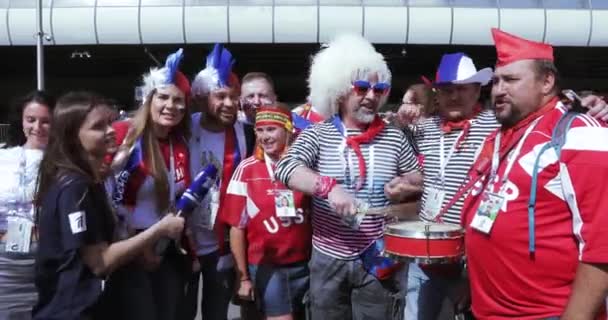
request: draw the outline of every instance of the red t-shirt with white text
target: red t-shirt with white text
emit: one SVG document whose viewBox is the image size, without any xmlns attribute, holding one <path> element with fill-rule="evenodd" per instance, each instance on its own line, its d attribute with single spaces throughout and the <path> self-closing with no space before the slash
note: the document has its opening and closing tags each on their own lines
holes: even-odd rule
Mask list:
<svg viewBox="0 0 608 320">
<path fill-rule="evenodd" d="M 275 190 L 288 190 L 278 179 L 273 184 L 264 161 L 251 157 L 239 164 L 230 182 L 225 199 L 225 204 L 221 216 L 231 226 L 246 229 L 248 248 L 247 256 L 249 264 L 265 264 L 282 265 L 305 261 L 309 260 L 311 249 L 311 227 L 308 206 L 308 201 L 302 192 L 293 192 L 294 201 L 297 217 L 283 218 L 277 217 L 275 213 Z"/>
</svg>

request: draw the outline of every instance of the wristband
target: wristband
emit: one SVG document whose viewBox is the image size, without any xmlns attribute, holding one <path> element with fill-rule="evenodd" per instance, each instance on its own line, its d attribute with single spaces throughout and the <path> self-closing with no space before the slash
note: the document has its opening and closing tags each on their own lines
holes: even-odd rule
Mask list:
<svg viewBox="0 0 608 320">
<path fill-rule="evenodd" d="M 328 199 L 328 195 L 335 186 L 336 186 L 337 182 L 335 179 L 328 176 L 318 176 L 315 181 L 315 183 L 313 193 L 314 196 L 324 199 Z"/>
</svg>

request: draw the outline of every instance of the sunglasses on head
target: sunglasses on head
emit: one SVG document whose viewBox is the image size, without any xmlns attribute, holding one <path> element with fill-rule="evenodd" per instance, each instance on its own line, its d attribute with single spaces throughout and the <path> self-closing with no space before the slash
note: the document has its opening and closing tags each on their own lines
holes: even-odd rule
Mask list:
<svg viewBox="0 0 608 320">
<path fill-rule="evenodd" d="M 357 80 L 352 83 L 352 87 L 353 91 L 359 95 L 366 95 L 369 91 L 371 89 L 375 95 L 383 95 L 387 94 L 391 86 L 388 83 L 380 82 L 373 85 L 368 81 L 364 80 Z"/>
</svg>

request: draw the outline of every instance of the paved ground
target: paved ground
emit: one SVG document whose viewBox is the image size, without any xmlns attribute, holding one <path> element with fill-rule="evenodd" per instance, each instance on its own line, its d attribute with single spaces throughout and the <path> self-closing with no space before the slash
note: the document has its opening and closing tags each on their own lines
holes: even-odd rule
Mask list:
<svg viewBox="0 0 608 320">
<path fill-rule="evenodd" d="M 446 299 L 443 304 L 441 312 L 439 316 L 439 320 L 450 320 L 455 319 L 451 311 L 450 313 L 450 305 Z M 240 307 L 231 304 L 229 309 L 228 316 L 228 320 L 240 320 Z M 200 313 L 199 309 L 197 312 L 197 316 L 195 320 L 203 320 Z M 202 280 L 199 284 L 199 302 L 200 298 L 202 286 Z M 200 304 L 199 305 L 200 310 Z"/>
<path fill-rule="evenodd" d="M 239 307 L 231 304 L 228 314 L 228 320 L 240 320 L 240 316 Z M 197 315 L 196 320 L 202 320 L 200 313 L 200 309 Z"/>
<path fill-rule="evenodd" d="M 240 320 L 240 311 L 239 307 L 231 304 L 229 309 L 228 316 L 228 320 Z M 443 320 L 450 320 L 454 319 L 454 317 L 450 311 L 447 303 L 444 303 L 441 313 L 438 319 Z M 195 320 L 203 320 L 200 314 L 200 309 Z M 200 297 L 200 293 L 199 291 L 199 295 Z"/>
<path fill-rule="evenodd" d="M 230 307 L 228 314 L 228 320 L 240 320 L 240 307 L 236 306 L 231 304 Z"/>
<path fill-rule="evenodd" d="M 240 320 L 240 308 L 237 306 L 231 304 L 229 309 L 228 316 L 228 320 Z M 199 302 L 196 320 L 202 320 L 202 318 L 200 312 L 200 304 Z M 197 301 L 200 301 L 201 292 L 202 288 L 202 278 L 200 283 L 199 281 L 199 291 L 198 296 L 199 294 L 199 300 Z"/>
</svg>

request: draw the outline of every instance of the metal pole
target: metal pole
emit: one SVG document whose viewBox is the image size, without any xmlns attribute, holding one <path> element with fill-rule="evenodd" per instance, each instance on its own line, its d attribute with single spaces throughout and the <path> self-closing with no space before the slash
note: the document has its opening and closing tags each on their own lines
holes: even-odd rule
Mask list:
<svg viewBox="0 0 608 320">
<path fill-rule="evenodd" d="M 37 44 L 36 48 L 37 68 L 37 90 L 44 90 L 45 86 L 44 81 L 44 50 L 43 46 L 44 36 L 43 25 L 42 0 L 38 0 L 36 12 L 37 12 Z"/>
</svg>

